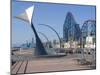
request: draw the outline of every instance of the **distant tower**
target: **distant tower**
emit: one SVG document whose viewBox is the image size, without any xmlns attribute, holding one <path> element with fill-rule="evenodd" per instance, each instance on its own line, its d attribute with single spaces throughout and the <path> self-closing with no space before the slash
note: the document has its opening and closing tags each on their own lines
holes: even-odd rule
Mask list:
<svg viewBox="0 0 100 75">
<path fill-rule="evenodd" d="M 34 44 L 34 38 L 32 38 L 32 44 Z"/>
<path fill-rule="evenodd" d="M 79 40 L 81 31 L 79 25 L 80 24 L 77 24 L 71 12 L 68 12 L 66 17 L 65 20 L 63 27 L 63 37 L 64 41 L 68 42 L 70 40 Z"/>
</svg>

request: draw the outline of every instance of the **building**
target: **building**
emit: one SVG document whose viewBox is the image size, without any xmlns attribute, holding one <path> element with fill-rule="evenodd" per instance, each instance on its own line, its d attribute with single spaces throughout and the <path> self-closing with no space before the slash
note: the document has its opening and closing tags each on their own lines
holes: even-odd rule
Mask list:
<svg viewBox="0 0 100 75">
<path fill-rule="evenodd" d="M 77 24 L 74 18 L 74 17 L 71 12 L 68 12 L 66 17 L 65 20 L 63 27 L 63 38 L 65 42 L 72 41 L 70 40 L 77 41 L 78 41 L 80 37 L 81 31 L 79 25 L 80 24 Z"/>
</svg>

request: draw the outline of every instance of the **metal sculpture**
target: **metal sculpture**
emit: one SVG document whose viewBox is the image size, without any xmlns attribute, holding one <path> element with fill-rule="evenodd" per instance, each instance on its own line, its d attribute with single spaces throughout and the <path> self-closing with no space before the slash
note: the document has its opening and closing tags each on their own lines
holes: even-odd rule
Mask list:
<svg viewBox="0 0 100 75">
<path fill-rule="evenodd" d="M 25 10 L 26 11 L 18 16 L 16 16 L 16 18 L 24 21 L 29 23 L 30 24 L 33 31 L 35 35 L 36 39 L 36 49 L 34 54 L 36 55 L 34 56 L 47 55 L 47 53 L 41 41 L 41 40 L 38 35 L 36 30 L 32 21 L 33 13 L 33 11 L 34 7 L 32 6 L 33 7 L 29 7 L 29 8 Z"/>
</svg>

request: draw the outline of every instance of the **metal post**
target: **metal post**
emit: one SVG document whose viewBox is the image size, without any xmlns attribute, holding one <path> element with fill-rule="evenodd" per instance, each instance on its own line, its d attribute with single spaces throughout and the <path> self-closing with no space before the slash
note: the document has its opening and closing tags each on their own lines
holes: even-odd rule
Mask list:
<svg viewBox="0 0 100 75">
<path fill-rule="evenodd" d="M 60 49 L 61 47 L 61 40 L 59 35 L 56 30 L 49 25 L 45 24 L 38 24 L 41 25 L 48 27 L 54 31 L 58 37 L 60 44 Z"/>
</svg>

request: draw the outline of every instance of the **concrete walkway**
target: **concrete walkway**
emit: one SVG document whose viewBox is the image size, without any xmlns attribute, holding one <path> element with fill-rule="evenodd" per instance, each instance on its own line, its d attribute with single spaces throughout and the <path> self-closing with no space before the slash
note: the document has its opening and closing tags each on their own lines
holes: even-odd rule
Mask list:
<svg viewBox="0 0 100 75">
<path fill-rule="evenodd" d="M 14 74 L 21 74 L 30 73 L 45 72 L 60 71 L 64 71 L 67 70 L 65 71 L 74 70 L 78 70 L 91 69 L 91 68 L 85 65 L 81 65 L 77 62 L 78 61 L 74 59 L 76 59 L 75 56 L 71 56 L 67 57 L 69 56 L 63 56 L 65 57 L 61 57 L 57 58 L 59 57 L 55 58 L 40 58 L 27 61 L 17 61 L 11 68 L 11 73 Z"/>
</svg>

